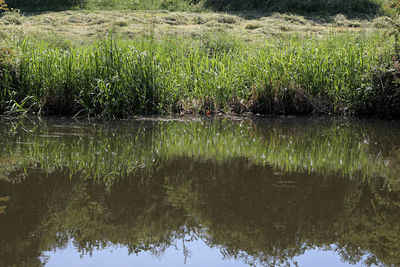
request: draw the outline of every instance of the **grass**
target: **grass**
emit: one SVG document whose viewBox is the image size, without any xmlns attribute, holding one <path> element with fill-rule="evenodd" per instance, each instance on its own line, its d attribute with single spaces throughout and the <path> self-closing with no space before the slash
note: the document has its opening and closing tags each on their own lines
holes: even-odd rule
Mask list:
<svg viewBox="0 0 400 267">
<path fill-rule="evenodd" d="M 136 114 L 194 113 L 210 111 L 235 112 L 244 112 L 286 114 L 337 113 L 357 113 L 372 83 L 371 73 L 382 62 L 389 62 L 392 43 L 384 38 L 379 32 L 359 34 L 333 33 L 321 38 L 313 35 L 307 37 L 297 36 L 282 36 L 272 39 L 265 38 L 256 43 L 246 42 L 242 39 L 223 32 L 213 36 L 207 35 L 189 39 L 175 36 L 156 39 L 152 36 L 129 40 L 115 39 L 110 36 L 104 40 L 94 42 L 86 46 L 65 43 L 60 47 L 48 42 L 38 42 L 24 38 L 15 42 L 15 49 L 20 55 L 15 66 L 5 68 L 1 81 L 1 110 L 7 114 L 15 104 L 33 107 L 32 111 L 56 114 L 98 116 L 106 118 L 130 116 Z"/>
<path fill-rule="evenodd" d="M 305 16 L 301 15 L 259 12 L 222 13 L 157 10 L 150 11 L 112 10 L 123 7 L 118 4 L 105 11 L 87 9 L 56 12 L 34 13 L 9 12 L 0 18 L 0 44 L 2 48 L 0 58 L 0 113 L 10 115 L 20 112 L 32 112 L 44 114 L 80 115 L 108 118 L 126 117 L 138 114 L 207 113 L 241 113 L 245 112 L 283 114 L 365 114 L 389 117 L 400 115 L 400 97 L 392 90 L 385 90 L 393 84 L 380 89 L 379 80 L 386 75 L 381 69 L 389 69 L 395 41 L 384 32 L 391 26 L 383 16 L 372 19 L 353 18 L 343 15 Z"/>
<path fill-rule="evenodd" d="M 325 36 L 333 32 L 364 33 L 362 32 L 382 31 L 391 27 L 384 17 L 379 17 L 375 19 L 349 19 L 344 16 L 325 16 L 311 17 L 289 14 L 253 12 L 243 12 L 236 14 L 231 14 L 208 12 L 201 13 L 187 12 L 152 11 L 131 11 L 127 10 L 117 11 L 99 11 L 79 10 L 73 11 L 69 10 L 60 12 L 30 13 L 19 13 L 15 12 L 9 13 L 0 18 L 0 34 L 5 37 L 3 43 L 14 36 L 27 36 L 37 40 L 62 42 L 66 40 L 70 40 L 79 44 L 86 44 L 105 37 L 109 31 L 113 30 L 114 36 L 124 39 L 141 38 L 139 37 L 152 32 L 156 38 L 178 35 L 190 38 L 206 34 L 213 34 L 223 31 L 227 32 L 231 35 L 243 36 L 246 41 L 256 42 L 265 38 L 273 38 L 278 35 L 289 35 L 296 34 L 305 36 L 311 34 L 319 36 Z M 246 29 L 247 25 L 257 25 L 256 29 Z M 288 33 L 287 28 L 291 28 Z"/>
</svg>

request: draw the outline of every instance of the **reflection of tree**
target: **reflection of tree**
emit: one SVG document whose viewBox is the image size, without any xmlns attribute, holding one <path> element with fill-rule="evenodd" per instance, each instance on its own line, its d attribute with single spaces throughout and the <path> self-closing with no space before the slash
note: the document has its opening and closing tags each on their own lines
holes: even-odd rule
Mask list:
<svg viewBox="0 0 400 267">
<path fill-rule="evenodd" d="M 189 238 L 204 240 L 210 246 L 219 248 L 226 257 L 240 258 L 249 264 L 262 265 L 274 265 L 283 264 L 310 248 L 332 246 L 347 262 L 356 263 L 368 256 L 366 264 L 379 263 L 399 265 L 400 245 L 400 192 L 382 189 L 383 182 L 373 181 L 368 185 L 357 179 L 350 180 L 333 176 L 325 176 L 278 173 L 271 168 L 255 165 L 248 159 L 239 158 L 222 162 L 198 161 L 188 158 L 177 158 L 153 171 L 151 175 L 138 173 L 108 186 L 101 182 L 86 180 L 57 171 L 45 177 L 39 173 L 29 172 L 26 180 L 20 184 L 2 183 L 0 187 L 0 196 L 6 195 L 11 197 L 7 204 L 7 213 L 0 215 L 0 247 L 0 265 L 7 266 L 23 262 L 38 266 L 42 251 L 66 246 L 71 238 L 80 253 L 88 253 L 111 244 L 127 246 L 132 254 L 150 250 L 155 255 L 161 256 L 166 248 L 187 242 Z M 185 258 L 190 256 L 190 252 L 184 247 Z"/>
<path fill-rule="evenodd" d="M 0 187 L 0 195 L 9 195 L 10 199 L 7 205 L 7 210 L 6 214 L 0 215 L 0 253 L 0 266 L 12 266 L 12 264 L 31 266 L 41 266 L 39 258 L 42 250 L 52 247 L 61 247 L 66 244 L 66 240 L 56 238 L 43 231 L 47 231 L 48 226 L 46 222 L 49 217 L 57 214 L 68 199 L 72 189 L 72 184 L 64 177 L 61 179 L 56 176 L 41 183 L 42 178 L 42 174 L 35 173 L 31 173 L 26 181 L 20 184 L 2 183 Z"/>
</svg>

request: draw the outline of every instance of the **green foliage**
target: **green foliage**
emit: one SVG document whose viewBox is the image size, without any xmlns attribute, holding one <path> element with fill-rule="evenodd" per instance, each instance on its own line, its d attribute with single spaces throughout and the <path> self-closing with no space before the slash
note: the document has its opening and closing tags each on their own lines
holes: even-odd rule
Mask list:
<svg viewBox="0 0 400 267">
<path fill-rule="evenodd" d="M 287 12 L 303 14 L 311 14 L 334 15 L 339 13 L 349 15 L 358 15 L 362 14 L 372 16 L 379 14 L 381 11 L 382 2 L 377 0 L 349 0 L 344 2 L 340 0 L 325 1 L 317 0 L 304 1 L 300 0 L 285 0 L 283 1 L 253 0 L 244 1 L 236 0 L 150 0 L 137 1 L 135 0 L 8 0 L 8 5 L 13 8 L 18 8 L 24 11 L 33 11 L 56 10 L 80 7 L 80 8 L 97 9 L 115 9 L 150 10 L 193 11 L 197 11 L 207 9 L 225 11 L 252 10 L 267 12 Z"/>
<path fill-rule="evenodd" d="M 328 1 L 314 0 L 305 1 L 301 0 L 287 0 L 279 1 L 257 0 L 250 0 L 246 1 L 236 0 L 205 0 L 205 6 L 213 9 L 226 11 L 231 10 L 250 10 L 287 12 L 307 14 L 314 13 L 329 15 L 339 14 L 339 13 L 348 15 L 361 14 L 375 15 L 379 13 L 381 8 L 381 2 L 368 0 L 348 0 L 344 2 L 339 0 Z"/>
<path fill-rule="evenodd" d="M 8 48 L 3 47 L 1 48 L 0 49 L 0 71 L 4 69 L 6 69 L 12 67 L 14 63 L 15 59 L 15 54 L 12 50 Z"/>
<path fill-rule="evenodd" d="M 391 18 L 386 18 L 387 23 L 390 25 L 390 29 L 387 33 L 387 36 L 394 36 L 394 49 L 392 52 L 392 60 L 381 62 L 380 67 L 373 70 L 372 77 L 372 87 L 370 87 L 361 94 L 364 99 L 359 108 L 361 113 L 373 114 L 375 110 L 380 110 L 380 113 L 389 116 L 392 114 L 400 114 L 400 0 L 392 0 L 387 3 L 386 8 L 391 16 Z"/>
<path fill-rule="evenodd" d="M 73 115 L 77 113 L 106 118 L 125 117 L 136 114 L 155 114 L 176 112 L 203 113 L 207 111 L 223 110 L 227 112 L 235 111 L 240 106 L 239 112 L 248 111 L 258 113 L 293 114 L 328 113 L 357 113 L 365 98 L 365 92 L 371 85 L 371 70 L 383 61 L 389 63 L 391 44 L 390 39 L 385 42 L 379 34 L 364 35 L 332 34 L 325 38 L 305 37 L 283 37 L 267 40 L 259 45 L 249 44 L 237 37 L 231 37 L 223 32 L 219 34 L 202 36 L 196 39 L 168 38 L 161 40 L 146 37 L 125 41 L 109 38 L 86 47 L 70 45 L 66 49 L 54 47 L 51 43 L 25 42 L 18 67 L 8 82 L 18 104 L 29 95 L 38 101 L 37 105 L 47 114 Z M 379 114 L 380 110 L 374 110 L 375 114 Z"/>
<path fill-rule="evenodd" d="M 5 4 L 5 0 L 0 0 L 0 14 L 3 12 L 8 11 L 8 8 L 6 2 Z"/>
<path fill-rule="evenodd" d="M 157 0 L 153 1 L 119 0 L 49 0 L 8 0 L 8 5 L 13 8 L 17 8 L 23 11 L 34 11 L 57 10 L 61 10 L 75 8 L 102 9 L 131 9 L 135 10 L 139 9 L 144 10 L 158 10 L 162 9 L 167 10 L 191 10 L 192 6 L 190 1 L 184 0 Z"/>
<path fill-rule="evenodd" d="M 7 0 L 7 3 L 10 8 L 19 9 L 23 11 L 37 11 L 56 10 L 60 10 L 67 9 L 75 7 L 82 7 L 86 4 L 88 0 Z"/>
<path fill-rule="evenodd" d="M 5 112 L 6 107 L 13 98 L 15 92 L 12 87 L 13 80 L 15 79 L 15 76 L 17 64 L 17 59 L 16 55 L 14 51 L 8 48 L 0 47 L 0 89 L 1 87 L 0 94 L 0 112 Z"/>
</svg>

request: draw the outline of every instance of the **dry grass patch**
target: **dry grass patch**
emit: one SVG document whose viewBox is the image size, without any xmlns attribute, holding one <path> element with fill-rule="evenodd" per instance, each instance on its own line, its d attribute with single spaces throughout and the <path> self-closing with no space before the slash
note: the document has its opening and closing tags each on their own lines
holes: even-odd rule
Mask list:
<svg viewBox="0 0 400 267">
<path fill-rule="evenodd" d="M 98 38 L 102 38 L 111 30 L 122 38 L 132 38 L 136 35 L 142 35 L 151 32 L 156 38 L 171 34 L 185 35 L 190 36 L 223 30 L 232 35 L 240 35 L 246 39 L 256 41 L 260 36 L 296 34 L 306 35 L 312 32 L 322 35 L 326 35 L 332 32 L 344 32 L 373 31 L 379 29 L 386 29 L 385 18 L 377 18 L 373 20 L 350 20 L 341 15 L 331 18 L 324 18 L 320 17 L 308 18 L 302 16 L 276 13 L 271 15 L 260 13 L 242 13 L 234 14 L 181 12 L 157 11 L 91 11 L 83 10 L 69 11 L 60 12 L 32 13 L 28 14 L 8 13 L 0 19 L 0 36 L 11 36 L 15 35 L 32 36 L 42 39 L 52 34 L 75 42 L 91 42 Z"/>
</svg>

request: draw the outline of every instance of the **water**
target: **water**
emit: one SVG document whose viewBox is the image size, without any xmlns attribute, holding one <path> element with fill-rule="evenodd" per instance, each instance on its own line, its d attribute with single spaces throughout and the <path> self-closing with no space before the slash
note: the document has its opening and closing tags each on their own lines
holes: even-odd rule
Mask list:
<svg viewBox="0 0 400 267">
<path fill-rule="evenodd" d="M 2 119 L 0 125 L 0 266 L 288 266 L 400 265 L 400 123 L 388 121 L 320 118 L 287 118 L 207 119 L 195 117 L 182 120 L 171 118 L 151 118 L 103 123 L 59 119 L 13 121 Z"/>
</svg>

